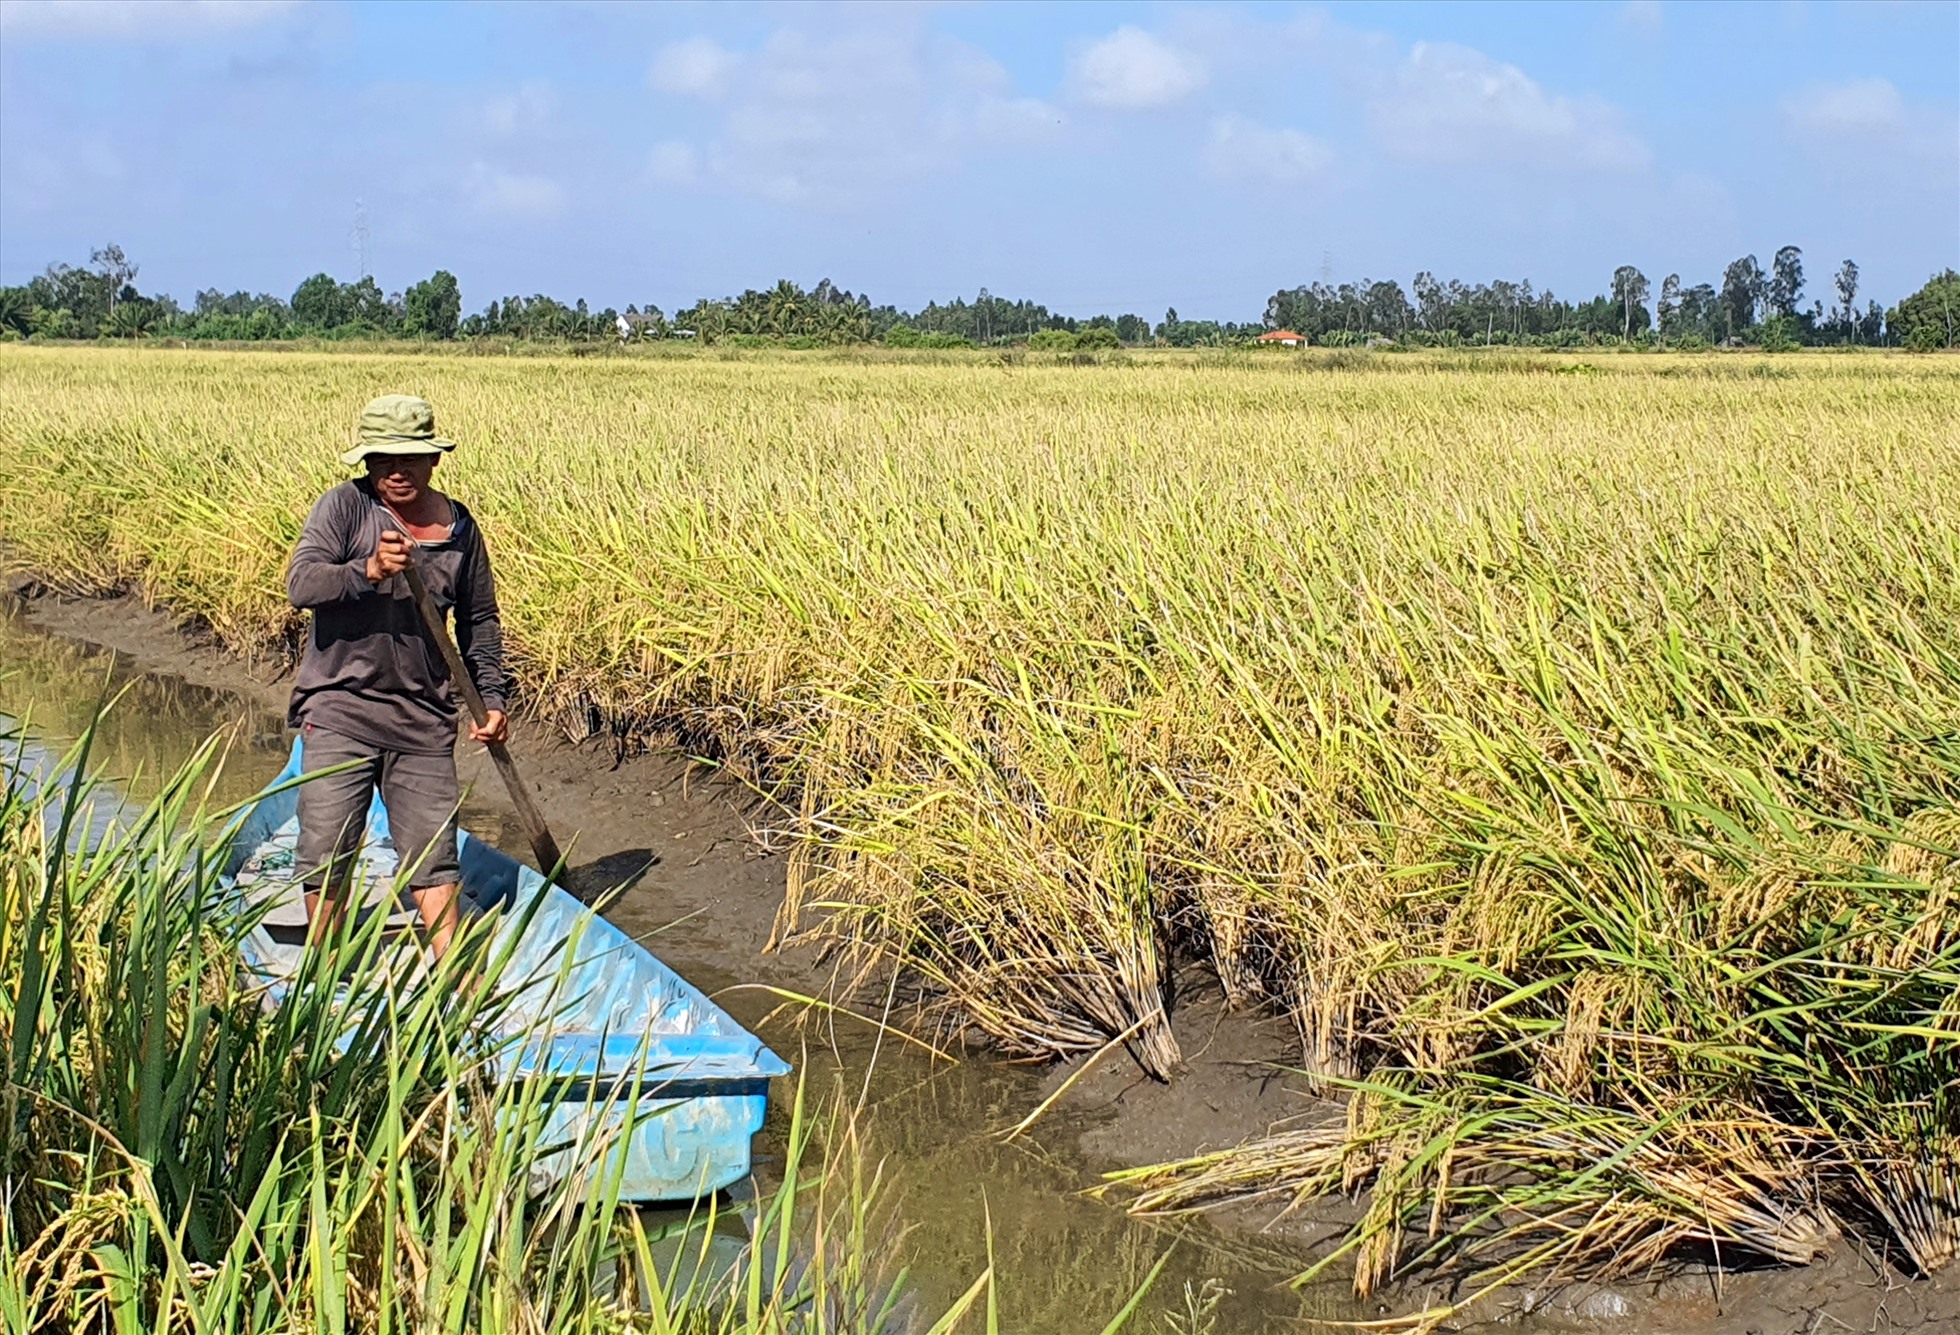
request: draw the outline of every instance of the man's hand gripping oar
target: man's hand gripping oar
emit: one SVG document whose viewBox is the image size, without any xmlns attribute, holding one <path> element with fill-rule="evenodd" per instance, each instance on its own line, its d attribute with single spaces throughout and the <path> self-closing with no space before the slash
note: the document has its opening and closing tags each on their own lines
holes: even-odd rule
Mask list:
<svg viewBox="0 0 1960 1335">
<path fill-rule="evenodd" d="M 408 551 L 400 572 L 406 580 L 417 609 L 443 657 L 451 677 L 478 729 L 488 728 L 488 713 L 478 690 L 414 560 L 411 545 L 404 539 Z M 530 793 L 520 777 L 503 739 L 487 739 L 484 743 L 508 791 L 540 869 L 548 879 L 563 884 L 566 873 L 562 855 Z"/>
</svg>

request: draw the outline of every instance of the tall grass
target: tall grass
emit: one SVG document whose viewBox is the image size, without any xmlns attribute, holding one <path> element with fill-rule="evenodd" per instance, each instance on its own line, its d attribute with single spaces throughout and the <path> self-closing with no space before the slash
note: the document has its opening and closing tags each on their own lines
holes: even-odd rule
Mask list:
<svg viewBox="0 0 1960 1335">
<path fill-rule="evenodd" d="M 148 805 L 100 822 L 83 737 L 65 790 L 43 791 L 13 762 L 0 786 L 0 1042 L 9 1072 L 0 1110 L 0 1170 L 8 1205 L 0 1236 L 0 1320 L 10 1332 L 495 1331 L 646 1332 L 650 1335 L 868 1335 L 897 1331 L 903 1276 L 884 1273 L 874 1174 L 845 1152 L 823 1165 L 805 1160 L 817 1116 L 796 1097 L 782 1187 L 755 1204 L 730 1242 L 703 1201 L 693 1227 L 654 1226 L 616 1199 L 617 1145 L 588 1130 L 568 1143 L 545 1136 L 548 1087 L 499 1079 L 494 1058 L 512 1039 L 491 1038 L 508 995 L 469 982 L 497 965 L 461 945 L 427 982 L 405 984 L 399 945 L 384 943 L 378 919 L 331 955 L 314 953 L 298 983 L 273 1007 L 239 965 L 238 942 L 249 925 L 215 881 L 205 852 L 226 832 L 225 811 L 204 809 L 213 770 L 210 748 L 190 758 Z M 945 1332 L 992 1290 L 991 1272 L 932 1328 Z M 537 1166 L 569 1160 L 572 1170 L 541 1188 Z"/>
<path fill-rule="evenodd" d="M 1179 975 L 1209 972 L 1231 999 L 1291 1016 L 1311 1078 L 1358 1091 L 1335 1143 L 1282 1140 L 1144 1184 L 1166 1208 L 1232 1192 L 1377 1185 L 1354 1273 L 1364 1291 L 1420 1263 L 1508 1276 L 1520 1264 L 1644 1264 L 1692 1243 L 1798 1261 L 1847 1228 L 1931 1269 L 1952 1253 L 1953 815 L 1960 777 L 1960 372 L 1944 361 L 1613 358 L 1583 376 L 1537 376 L 1540 360 L 1413 359 L 1073 368 L 688 362 L 640 364 L 122 354 L 14 349 L 0 357 L 0 529 L 16 560 L 59 588 L 136 588 L 247 647 L 288 646 L 297 623 L 278 595 L 282 559 L 357 404 L 387 388 L 428 394 L 464 444 L 443 474 L 487 521 L 531 705 L 577 729 L 595 713 L 624 732 L 674 730 L 795 803 L 796 856 L 782 930 L 820 933 L 868 970 L 892 967 L 1012 1055 L 1086 1053 L 1119 1035 L 1146 1071 L 1174 1073 Z M 1705 1208 L 1740 1175 L 1748 1208 L 1732 1218 Z"/>
</svg>

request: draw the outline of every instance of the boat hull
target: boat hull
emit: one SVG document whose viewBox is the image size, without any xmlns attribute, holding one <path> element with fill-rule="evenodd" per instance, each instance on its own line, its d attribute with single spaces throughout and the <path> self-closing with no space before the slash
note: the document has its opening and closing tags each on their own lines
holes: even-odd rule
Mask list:
<svg viewBox="0 0 1960 1335">
<path fill-rule="evenodd" d="M 750 1174 L 753 1139 L 766 1115 L 770 1082 L 791 1068 L 664 962 L 537 872 L 463 830 L 458 839 L 466 912 L 492 915 L 490 957 L 505 960 L 497 985 L 519 996 L 550 995 L 512 1009 L 526 1024 L 511 1030 L 498 1069 L 503 1080 L 543 1083 L 545 1124 L 538 1145 L 605 1146 L 599 1155 L 567 1147 L 545 1155 L 530 1167 L 533 1186 L 541 1190 L 575 1173 L 594 1177 L 623 1202 L 683 1202 L 732 1185 Z M 291 877 L 301 753 L 296 743 L 287 765 L 243 818 L 225 853 L 222 876 L 260 920 L 241 943 L 245 967 L 266 986 L 268 1004 L 276 1004 L 289 987 L 303 951 L 304 910 Z M 392 889 L 394 862 L 384 808 L 376 795 L 352 897 L 370 911 L 407 915 L 408 907 Z"/>
</svg>

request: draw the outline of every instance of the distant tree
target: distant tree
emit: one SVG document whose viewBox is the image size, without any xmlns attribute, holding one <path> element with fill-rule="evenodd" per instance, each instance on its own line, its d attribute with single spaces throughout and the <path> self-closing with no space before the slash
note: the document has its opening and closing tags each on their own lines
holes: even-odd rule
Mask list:
<svg viewBox="0 0 1960 1335">
<path fill-rule="evenodd" d="M 0 287 L 0 333 L 23 335 L 29 331 L 32 312 L 34 308 L 29 289 L 24 286 Z"/>
<path fill-rule="evenodd" d="M 1647 323 L 1645 305 L 1650 289 L 1649 280 L 1634 266 L 1624 265 L 1615 270 L 1612 280 L 1612 298 L 1622 309 L 1621 336 L 1624 341 L 1630 341 L 1634 323 L 1634 311 L 1639 310 L 1643 327 Z"/>
<path fill-rule="evenodd" d="M 1764 280 L 1760 266 L 1755 256 L 1749 255 L 1732 262 L 1725 268 L 1721 299 L 1728 337 L 1735 338 L 1755 324 L 1758 307 L 1763 298 Z"/>
<path fill-rule="evenodd" d="M 867 342 L 872 337 L 868 303 L 846 292 L 833 290 L 811 311 L 802 334 L 833 346 Z"/>
<path fill-rule="evenodd" d="M 703 299 L 691 307 L 677 312 L 673 318 L 672 327 L 676 331 L 697 336 L 704 343 L 715 343 L 734 331 L 730 319 L 729 302 Z"/>
<path fill-rule="evenodd" d="M 1878 344 L 1888 339 L 1890 332 L 1886 325 L 1884 309 L 1877 300 L 1869 300 L 1865 314 L 1859 320 L 1859 334 L 1866 343 Z"/>
<path fill-rule="evenodd" d="M 1917 350 L 1960 347 L 1960 272 L 1948 269 L 1930 278 L 1921 289 L 1905 298 L 1886 317 L 1887 333 L 1904 346 Z"/>
<path fill-rule="evenodd" d="M 803 322 L 803 309 L 806 303 L 805 293 L 790 279 L 781 279 L 768 295 L 764 304 L 767 332 L 779 337 L 786 337 L 799 331 L 799 327 Z"/>
<path fill-rule="evenodd" d="M 431 278 L 410 287 L 404 295 L 402 305 L 402 332 L 412 335 L 447 340 L 455 337 L 460 323 L 461 305 L 459 286 L 454 275 L 445 270 L 438 270 Z"/>
<path fill-rule="evenodd" d="M 295 319 L 302 325 L 321 330 L 334 329 L 347 322 L 351 315 L 348 302 L 340 283 L 323 271 L 304 280 L 295 291 L 289 304 Z"/>
<path fill-rule="evenodd" d="M 124 288 L 129 286 L 137 275 L 138 267 L 129 260 L 120 246 L 112 242 L 91 252 L 91 265 L 102 278 L 107 292 L 105 315 L 113 315 L 116 303 Z"/>
<path fill-rule="evenodd" d="M 1413 277 L 1411 290 L 1415 299 L 1417 314 L 1424 328 L 1432 332 L 1440 332 L 1445 326 L 1449 308 L 1446 288 L 1429 271 L 1420 271 Z"/>
<path fill-rule="evenodd" d="M 1804 284 L 1804 277 L 1800 247 L 1787 245 L 1777 250 L 1772 263 L 1772 270 L 1767 289 L 1767 300 L 1770 311 L 1777 316 L 1791 318 L 1796 316 Z"/>
<path fill-rule="evenodd" d="M 1689 335 L 1712 342 L 1716 339 L 1721 303 L 1719 295 L 1713 285 L 1702 283 L 1682 291 L 1676 325 L 1676 338 Z"/>
<path fill-rule="evenodd" d="M 65 318 L 51 325 L 47 319 L 37 322 L 34 333 L 42 337 L 78 338 L 93 337 L 107 316 L 111 297 L 108 287 L 111 279 L 105 274 L 58 262 L 49 264 L 43 272 L 30 280 L 28 287 L 32 306 L 50 313 L 64 313 Z M 49 332 L 57 326 L 60 332 Z"/>
<path fill-rule="evenodd" d="M 1320 291 L 1321 285 L 1317 284 L 1312 287 L 1303 286 L 1290 289 L 1281 289 L 1269 297 L 1261 319 L 1265 329 L 1298 328 L 1320 324 L 1324 303 Z"/>
<path fill-rule="evenodd" d="M 194 319 L 215 316 L 250 316 L 262 311 L 268 311 L 281 324 L 285 323 L 290 313 L 285 301 L 266 293 L 254 294 L 241 290 L 226 294 L 215 287 L 197 292 L 194 301 L 192 315 Z M 160 303 L 168 298 L 157 298 Z"/>
<path fill-rule="evenodd" d="M 1858 319 L 1855 301 L 1858 289 L 1859 269 L 1851 259 L 1845 259 L 1835 277 L 1834 285 L 1839 301 L 1840 316 L 1851 341 L 1856 341 Z"/>
<path fill-rule="evenodd" d="M 1945 347 L 1960 337 L 1960 294 L 1942 274 L 1889 312 L 1872 299 L 1860 310 L 1861 274 L 1847 259 L 1832 278 L 1835 300 L 1805 298 L 1801 248 L 1778 248 L 1767 271 L 1750 255 L 1727 265 L 1718 288 L 1667 275 L 1650 315 L 1653 287 L 1635 265 L 1615 269 L 1609 292 L 1587 300 L 1564 300 L 1524 279 L 1469 283 L 1419 271 L 1407 292 L 1395 281 L 1318 281 L 1278 290 L 1265 303 L 1262 326 L 1182 318 L 1173 307 L 1157 327 L 1133 313 L 1076 319 L 1032 301 L 999 297 L 988 289 L 909 312 L 852 293 L 825 277 L 807 292 L 790 279 L 720 300 L 702 299 L 665 323 L 656 307 L 628 308 L 627 336 L 699 335 L 704 341 L 739 335 L 834 345 L 884 339 L 896 346 L 952 347 L 1020 339 L 1048 330 L 1059 348 L 1161 342 L 1187 347 L 1230 343 L 1275 328 L 1290 328 L 1325 346 L 1350 346 L 1384 338 L 1436 347 L 1472 342 L 1572 346 L 1630 338 L 1651 327 L 1676 347 L 1726 337 L 1770 348 L 1822 341 Z M 137 266 L 112 243 L 91 252 L 86 268 L 54 262 L 20 288 L 0 289 L 0 333 L 45 338 L 141 337 L 147 331 L 226 341 L 286 337 L 297 331 L 338 336 L 586 338 L 616 333 L 621 319 L 609 308 L 512 295 L 463 320 L 457 279 L 445 269 L 399 293 L 385 294 L 373 277 L 345 284 L 322 272 L 306 279 L 287 302 L 266 294 L 201 289 L 188 313 L 165 295 L 146 296 L 136 289 Z"/>
<path fill-rule="evenodd" d="M 368 326 L 371 330 L 384 332 L 396 326 L 395 307 L 382 292 L 375 279 L 370 275 L 353 284 L 344 285 L 343 289 L 353 322 Z"/>
<path fill-rule="evenodd" d="M 1656 308 L 1656 327 L 1663 339 L 1674 336 L 1676 332 L 1677 317 L 1681 306 L 1681 281 L 1678 273 L 1670 273 L 1663 281 L 1661 292 Z"/>
<path fill-rule="evenodd" d="M 107 322 L 106 331 L 116 337 L 134 339 L 148 336 L 157 323 L 157 310 L 153 302 L 138 297 L 124 300 L 112 311 Z"/>
<path fill-rule="evenodd" d="M 71 339 L 82 336 L 80 324 L 72 311 L 65 307 L 53 308 L 37 305 L 30 315 L 29 330 L 33 336 L 44 339 Z"/>
</svg>

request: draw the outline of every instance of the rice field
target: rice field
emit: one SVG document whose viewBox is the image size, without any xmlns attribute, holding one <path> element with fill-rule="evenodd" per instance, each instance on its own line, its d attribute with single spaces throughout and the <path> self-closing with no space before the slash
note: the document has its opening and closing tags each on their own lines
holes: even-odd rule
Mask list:
<svg viewBox="0 0 1960 1335">
<path fill-rule="evenodd" d="M 928 1023 L 982 1035 L 1005 1055 L 1046 1060 L 1122 1045 L 1145 1072 L 1175 1078 L 1179 989 L 1211 977 L 1235 1004 L 1289 1017 L 1305 1075 L 1347 1109 L 1231 1153 L 1125 1174 L 1110 1187 L 1140 1210 L 1355 1193 L 1365 1209 L 1333 1256 L 1364 1294 L 1411 1273 L 1458 1278 L 1464 1298 L 1529 1272 L 1616 1276 L 1693 1254 L 1800 1264 L 1856 1238 L 1920 1273 L 1951 1261 L 1960 1231 L 1960 363 L 1949 358 L 1491 355 L 1133 356 L 1093 365 L 789 356 L 545 359 L 0 348 L 0 537 L 7 561 L 67 591 L 138 590 L 248 650 L 288 653 L 299 622 L 283 601 L 284 558 L 363 401 L 384 391 L 424 394 L 461 447 L 438 474 L 486 523 L 527 708 L 576 735 L 676 736 L 780 798 L 794 863 L 779 935 L 824 940 L 869 981 L 896 977 Z"/>
</svg>

